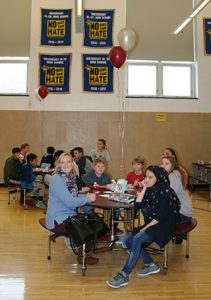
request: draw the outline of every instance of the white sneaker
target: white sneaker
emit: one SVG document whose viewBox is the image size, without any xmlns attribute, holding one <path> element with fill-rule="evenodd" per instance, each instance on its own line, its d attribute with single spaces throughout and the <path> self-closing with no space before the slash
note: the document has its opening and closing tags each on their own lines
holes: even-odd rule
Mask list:
<svg viewBox="0 0 211 300">
<path fill-rule="evenodd" d="M 115 244 L 118 245 L 122 246 L 122 241 L 121 240 L 117 240 L 116 239 Z"/>
<path fill-rule="evenodd" d="M 137 270 L 136 274 L 140 277 L 143 277 L 151 274 L 155 274 L 160 272 L 160 267 L 159 269 L 158 265 L 153 262 L 150 264 L 144 265 L 143 267 L 138 270 Z"/>
</svg>

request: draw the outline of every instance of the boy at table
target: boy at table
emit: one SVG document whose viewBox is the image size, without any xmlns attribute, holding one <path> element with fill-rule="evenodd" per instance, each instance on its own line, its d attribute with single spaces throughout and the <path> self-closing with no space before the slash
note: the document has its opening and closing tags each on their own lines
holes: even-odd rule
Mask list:
<svg viewBox="0 0 211 300">
<path fill-rule="evenodd" d="M 133 171 L 132 171 L 127 174 L 127 178 L 128 186 L 131 187 L 140 187 L 142 180 L 143 182 L 145 172 L 144 172 L 143 168 L 144 169 L 146 162 L 145 158 L 142 156 L 136 156 L 132 161 L 132 163 Z"/>
<path fill-rule="evenodd" d="M 111 180 L 107 173 L 105 172 L 106 170 L 106 161 L 102 158 L 96 158 L 98 159 L 94 160 L 93 166 L 93 170 L 90 170 L 83 178 L 83 180 L 86 186 L 90 187 L 93 186 L 99 186 L 101 187 L 106 186 L 106 185 L 111 183 Z"/>
<path fill-rule="evenodd" d="M 83 176 L 83 182 L 84 182 L 86 187 L 91 188 L 89 187 L 93 187 L 97 189 L 98 187 L 101 188 L 111 183 L 111 180 L 107 173 L 105 172 L 106 170 L 106 161 L 102 158 L 96 158 L 98 159 L 94 160 L 93 167 L 93 169 L 89 171 L 86 175 Z M 85 206 L 83 210 L 87 213 L 89 213 L 93 211 L 93 208 L 89 206 Z"/>
<path fill-rule="evenodd" d="M 20 176 L 20 181 L 21 187 L 22 189 L 31 190 L 33 194 L 33 196 L 37 196 L 38 200 L 36 204 L 37 207 L 43 208 L 47 208 L 46 204 L 43 202 L 44 192 L 43 178 L 42 175 L 37 175 L 35 176 L 32 169 L 38 165 L 38 160 L 37 155 L 33 153 L 29 153 L 27 156 L 27 162 L 25 162 L 22 166 Z M 23 199 L 21 199 L 21 203 L 23 203 Z"/>
<path fill-rule="evenodd" d="M 91 170 L 88 174 L 83 177 L 83 180 L 85 184 L 87 187 L 101 188 L 106 187 L 106 185 L 111 184 L 111 180 L 107 173 L 105 172 L 106 170 L 106 161 L 102 158 L 98 158 L 94 160 L 93 166 L 93 170 Z M 84 207 L 84 211 L 87 213 L 91 213 L 93 211 L 93 207 L 92 207 L 85 205 Z M 114 217 L 115 220 L 118 220 L 120 215 L 119 211 L 116 211 Z M 118 232 L 122 233 L 122 229 L 121 231 L 118 227 L 118 223 L 115 223 L 115 231 Z"/>
</svg>

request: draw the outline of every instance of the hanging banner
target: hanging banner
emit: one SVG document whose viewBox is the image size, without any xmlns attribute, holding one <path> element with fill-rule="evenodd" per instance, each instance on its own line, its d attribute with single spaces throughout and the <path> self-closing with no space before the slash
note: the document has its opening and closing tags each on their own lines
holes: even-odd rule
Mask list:
<svg viewBox="0 0 211 300">
<path fill-rule="evenodd" d="M 83 54 L 83 90 L 87 92 L 107 93 L 112 92 L 113 92 L 113 66 L 110 61 L 109 56 L 108 54 Z"/>
<path fill-rule="evenodd" d="M 205 54 L 207 55 L 211 55 L 211 18 L 204 18 L 204 44 Z"/>
<path fill-rule="evenodd" d="M 113 26 L 113 22 L 114 10 L 104 11 L 106 10 L 84 10 L 84 46 L 93 47 L 112 47 L 113 45 L 112 36 Z"/>
<path fill-rule="evenodd" d="M 46 85 L 48 89 L 49 93 L 69 93 L 70 91 L 69 87 L 70 77 L 70 68 L 72 60 L 72 54 L 68 53 L 70 54 L 56 54 L 52 55 L 48 54 L 41 54 L 39 55 L 40 67 L 40 85 Z"/>
<path fill-rule="evenodd" d="M 55 10 L 49 9 L 41 9 L 41 45 L 56 46 L 70 46 L 71 44 L 71 16 L 72 10 L 70 9 Z"/>
</svg>

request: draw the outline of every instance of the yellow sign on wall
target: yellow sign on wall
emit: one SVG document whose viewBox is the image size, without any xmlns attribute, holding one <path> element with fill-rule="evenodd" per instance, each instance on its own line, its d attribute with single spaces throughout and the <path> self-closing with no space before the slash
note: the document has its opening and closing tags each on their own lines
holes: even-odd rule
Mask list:
<svg viewBox="0 0 211 300">
<path fill-rule="evenodd" d="M 164 123 L 167 119 L 167 114 L 165 113 L 156 113 L 156 121 L 164 121 Z"/>
</svg>

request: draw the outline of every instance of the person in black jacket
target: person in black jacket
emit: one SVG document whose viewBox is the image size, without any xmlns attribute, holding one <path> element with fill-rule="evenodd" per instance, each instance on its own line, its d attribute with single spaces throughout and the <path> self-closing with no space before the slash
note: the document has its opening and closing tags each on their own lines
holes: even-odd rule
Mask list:
<svg viewBox="0 0 211 300">
<path fill-rule="evenodd" d="M 40 165 L 44 164 L 43 163 L 51 165 L 48 167 L 53 168 L 54 168 L 55 158 L 54 156 L 55 148 L 51 146 L 47 147 L 47 153 L 42 156 Z"/>
<path fill-rule="evenodd" d="M 19 159 L 20 153 L 20 148 L 18 147 L 14 147 L 12 150 L 12 156 L 6 159 L 8 160 L 5 161 L 4 170 L 4 180 L 5 184 L 9 184 L 10 183 L 15 184 L 19 184 L 20 182 L 20 177 L 21 163 Z"/>
<path fill-rule="evenodd" d="M 79 170 L 79 177 L 77 182 L 79 187 L 79 188 L 85 186 L 83 179 L 84 175 L 85 175 L 90 172 L 89 171 L 93 169 L 93 166 L 92 159 L 90 156 L 84 155 L 84 151 L 82 147 L 74 147 L 76 148 L 72 149 L 73 157 L 75 160 L 78 166 Z"/>
<path fill-rule="evenodd" d="M 136 199 L 135 208 L 144 210 L 144 224 L 141 228 L 136 228 L 132 233 L 128 234 L 123 243 L 125 247 L 130 249 L 130 253 L 124 266 L 120 272 L 115 276 L 107 281 L 108 285 L 113 288 L 118 288 L 127 285 L 129 281 L 129 276 L 136 263 L 139 258 L 143 261 L 144 266 L 135 273 L 140 277 L 146 276 L 151 274 L 158 273 L 160 270 L 159 266 L 155 264 L 149 254 L 145 251 L 144 246 L 153 242 L 156 242 L 160 247 L 164 247 L 172 238 L 174 234 L 179 213 L 179 200 L 170 185 L 168 174 L 164 169 L 158 166 L 151 166 L 147 168 L 145 178 L 142 185 L 143 186 L 142 190 Z"/>
</svg>

